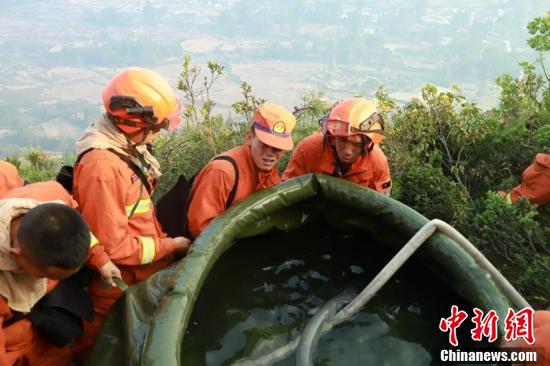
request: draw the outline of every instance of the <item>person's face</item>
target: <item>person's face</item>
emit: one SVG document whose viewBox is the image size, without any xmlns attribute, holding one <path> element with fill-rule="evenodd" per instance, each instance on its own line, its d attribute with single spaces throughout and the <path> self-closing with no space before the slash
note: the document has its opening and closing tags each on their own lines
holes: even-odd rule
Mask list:
<svg viewBox="0 0 550 366">
<path fill-rule="evenodd" d="M 283 150 L 275 148 L 265 144 L 258 139 L 256 135 L 249 131 L 247 135 L 247 142 L 251 149 L 251 155 L 254 162 L 256 166 L 259 170 L 267 172 L 273 169 L 278 160 L 280 159 L 284 152 Z"/>
<path fill-rule="evenodd" d="M 145 131 L 143 129 L 135 134 L 129 136 L 130 140 L 136 144 L 151 144 L 156 136 L 160 130 L 157 131 L 151 130 L 149 132 L 145 138 L 146 139 L 142 141 Z"/>
<path fill-rule="evenodd" d="M 350 136 L 339 136 L 335 137 L 335 146 L 338 157 L 340 161 L 344 164 L 350 165 L 354 163 L 361 154 L 363 146 L 362 139 L 362 135 L 352 135 Z"/>
<path fill-rule="evenodd" d="M 33 263 L 29 255 L 25 253 L 18 238 L 17 233 L 19 226 L 20 218 L 17 219 L 13 220 L 10 226 L 11 245 L 10 254 L 24 271 L 36 278 L 47 278 L 55 280 L 61 280 L 70 276 L 78 271 L 80 267 L 73 269 L 66 269 L 54 266 L 40 266 Z"/>
<path fill-rule="evenodd" d="M 19 265 L 23 270 L 31 275 L 36 278 L 46 278 L 56 280 L 61 280 L 66 278 L 77 272 L 81 268 L 70 269 L 66 269 L 54 266 L 50 266 L 44 267 L 35 265 L 23 251 L 16 251 L 11 253 Z"/>
</svg>

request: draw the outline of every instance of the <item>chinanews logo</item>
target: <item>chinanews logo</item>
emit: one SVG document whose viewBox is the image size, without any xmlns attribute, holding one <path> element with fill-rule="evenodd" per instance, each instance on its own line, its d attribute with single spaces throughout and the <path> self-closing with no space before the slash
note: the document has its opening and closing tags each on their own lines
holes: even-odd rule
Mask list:
<svg viewBox="0 0 550 366">
<path fill-rule="evenodd" d="M 485 313 L 480 308 L 473 308 L 472 326 L 470 330 L 471 339 L 475 342 L 487 342 L 491 348 L 477 348 L 469 350 L 458 350 L 459 343 L 457 335 L 458 328 L 468 319 L 469 314 L 453 304 L 449 318 L 440 318 L 439 331 L 448 333 L 449 339 L 449 344 L 455 348 L 440 350 L 440 364 L 447 364 L 469 362 L 483 363 L 513 362 L 536 363 L 542 349 L 532 348 L 500 348 L 497 341 L 499 328 L 498 326 L 499 318 L 495 310 L 491 310 Z M 518 311 L 510 308 L 504 320 L 504 338 L 505 342 L 523 341 L 529 345 L 534 345 L 536 340 L 534 334 L 534 309 L 525 308 Z"/>
</svg>

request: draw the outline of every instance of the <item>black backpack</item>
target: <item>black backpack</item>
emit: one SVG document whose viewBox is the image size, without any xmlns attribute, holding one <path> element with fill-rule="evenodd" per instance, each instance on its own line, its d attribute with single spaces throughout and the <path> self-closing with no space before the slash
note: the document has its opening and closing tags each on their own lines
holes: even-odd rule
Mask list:
<svg viewBox="0 0 550 366">
<path fill-rule="evenodd" d="M 195 178 L 198 172 L 189 180 L 180 175 L 175 185 L 159 199 L 156 205 L 156 215 L 158 220 L 169 237 L 184 236 L 188 238 L 192 237 L 188 229 L 188 223 L 187 221 L 191 188 Z M 235 160 L 231 157 L 222 155 L 214 158 L 211 160 L 224 160 L 231 163 L 235 171 L 235 182 L 225 204 L 225 209 L 228 209 L 232 204 L 235 198 L 237 192 L 239 181 L 239 173 L 238 166 Z"/>
<path fill-rule="evenodd" d="M 94 313 L 93 304 L 90 296 L 84 289 L 88 284 L 91 278 L 92 274 L 91 270 L 84 266 L 79 272 L 59 282 L 53 290 L 42 297 L 33 307 L 30 312 L 26 314 L 14 311 L 12 317 L 2 323 L 2 328 L 6 328 L 18 321 L 24 318 L 29 319 L 39 332 L 59 348 L 63 347 L 71 341 L 83 335 L 83 320 L 92 321 L 94 317 Z"/>
<path fill-rule="evenodd" d="M 164 231 L 170 237 L 184 236 L 188 238 L 192 237 L 188 229 L 187 218 L 191 188 L 198 171 L 191 179 L 187 180 L 184 176 L 180 175 L 174 186 L 159 199 L 155 206 L 156 216 Z M 225 204 L 225 209 L 229 209 L 235 198 L 239 182 L 239 173 L 238 166 L 235 160 L 231 157 L 222 155 L 213 158 L 212 160 L 224 160 L 231 163 L 235 171 L 235 182 Z M 73 175 L 74 167 L 67 165 L 62 167 L 56 178 L 56 180 L 72 195 Z M 111 152 L 128 164 L 128 165 L 140 179 L 143 185 L 151 195 L 152 189 L 142 170 L 125 156 L 112 149 L 107 149 Z M 92 149 L 89 149 L 80 154 L 75 163 L 75 165 L 80 161 L 85 154 Z M 139 202 L 139 199 L 131 211 L 129 217 L 131 217 Z"/>
</svg>

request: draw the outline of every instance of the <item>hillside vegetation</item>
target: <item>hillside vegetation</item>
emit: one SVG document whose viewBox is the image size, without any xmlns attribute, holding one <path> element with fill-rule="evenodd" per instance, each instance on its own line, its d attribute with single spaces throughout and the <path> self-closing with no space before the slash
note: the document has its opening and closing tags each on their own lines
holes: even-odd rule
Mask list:
<svg viewBox="0 0 550 366">
<path fill-rule="evenodd" d="M 524 199 L 510 206 L 496 192 L 500 190 L 508 191 L 521 181 L 521 174 L 539 152 L 550 153 L 550 81 L 544 59 L 550 50 L 550 13 L 529 23 L 529 46 L 541 55 L 535 62 L 521 62 L 521 75 L 502 74 L 496 81 L 501 90 L 498 107 L 484 111 L 463 96 L 458 86 L 449 91 L 441 91 L 431 84 L 422 87 L 422 97 L 399 106 L 381 87 L 376 94 L 377 102 L 387 121 L 386 137 L 381 146 L 389 158 L 394 186 L 391 196 L 417 210 L 428 218 L 439 218 L 453 225 L 468 237 L 537 308 L 550 306 L 550 207 L 540 209 Z M 225 73 L 222 65 L 210 61 L 203 69 L 193 64 L 189 56 L 185 56 L 178 87 L 183 94 L 186 104 L 183 127 L 174 133 L 162 135 L 156 140 L 154 150 L 165 172 L 156 193 L 157 198 L 175 182 L 178 175 L 192 176 L 213 156 L 243 142 L 253 111 L 264 99 L 255 95 L 247 83 L 241 84 L 242 98 L 232 105 L 234 114 L 226 116 L 212 112 L 216 102 L 210 97 L 217 80 Z M 326 114 L 335 101 L 325 100 L 320 92 L 308 91 L 301 96 L 301 105 L 294 107 L 298 122 L 294 137 L 296 142 L 319 128 L 318 119 Z M 21 174 L 31 182 L 53 178 L 63 162 L 34 149 L 22 156 L 8 158 L 20 167 Z M 278 167 L 283 170 L 288 160 L 288 153 Z M 69 162 L 75 157 L 68 155 L 62 159 Z"/>
</svg>

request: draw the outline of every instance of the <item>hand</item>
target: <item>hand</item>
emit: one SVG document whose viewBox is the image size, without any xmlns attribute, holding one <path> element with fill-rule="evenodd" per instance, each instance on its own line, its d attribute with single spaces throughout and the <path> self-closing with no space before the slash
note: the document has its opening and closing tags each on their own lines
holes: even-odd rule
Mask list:
<svg viewBox="0 0 550 366">
<path fill-rule="evenodd" d="M 183 237 L 176 237 L 172 239 L 174 240 L 176 249 L 175 248 L 174 254 L 178 256 L 184 256 L 188 252 L 191 242 L 191 240 L 187 238 Z"/>
<path fill-rule="evenodd" d="M 109 284 L 113 287 L 117 287 L 113 280 L 113 276 L 114 277 L 122 278 L 121 272 L 118 268 L 113 262 L 109 260 L 107 263 L 100 267 L 99 268 L 99 272 L 102 278 Z"/>
</svg>

